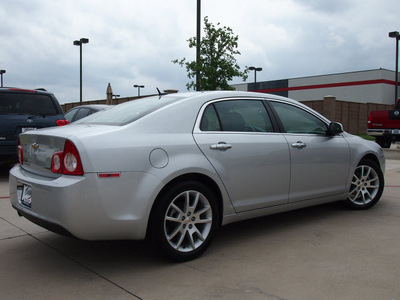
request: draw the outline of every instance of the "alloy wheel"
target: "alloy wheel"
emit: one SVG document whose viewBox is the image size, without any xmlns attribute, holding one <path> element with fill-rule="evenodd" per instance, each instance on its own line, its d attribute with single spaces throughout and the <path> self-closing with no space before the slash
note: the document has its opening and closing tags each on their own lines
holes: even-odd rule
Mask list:
<svg viewBox="0 0 400 300">
<path fill-rule="evenodd" d="M 371 167 L 367 165 L 361 165 L 356 168 L 353 176 L 350 191 L 348 198 L 351 202 L 357 205 L 362 206 L 366 205 L 373 201 L 378 193 L 380 186 L 380 180 L 378 175 L 376 171 Z"/>
<path fill-rule="evenodd" d="M 193 190 L 189 190 L 181 193 L 172 200 L 167 209 L 164 219 L 164 231 L 165 237 L 171 247 L 180 252 L 189 252 L 198 249 L 204 242 L 210 234 L 213 220 L 212 209 L 209 201 L 202 193 Z"/>
</svg>

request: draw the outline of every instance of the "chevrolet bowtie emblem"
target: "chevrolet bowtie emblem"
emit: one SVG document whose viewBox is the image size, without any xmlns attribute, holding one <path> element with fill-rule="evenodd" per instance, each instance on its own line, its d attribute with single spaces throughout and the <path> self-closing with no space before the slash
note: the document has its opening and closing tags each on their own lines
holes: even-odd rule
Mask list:
<svg viewBox="0 0 400 300">
<path fill-rule="evenodd" d="M 37 150 L 39 148 L 39 144 L 35 143 L 34 143 L 30 146 L 35 150 Z"/>
</svg>

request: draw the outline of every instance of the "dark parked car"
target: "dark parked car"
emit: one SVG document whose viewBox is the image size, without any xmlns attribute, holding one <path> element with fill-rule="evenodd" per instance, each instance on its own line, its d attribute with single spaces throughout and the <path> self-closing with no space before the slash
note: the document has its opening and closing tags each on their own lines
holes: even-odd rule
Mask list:
<svg viewBox="0 0 400 300">
<path fill-rule="evenodd" d="M 72 123 L 80 119 L 97 112 L 99 111 L 108 109 L 112 107 L 111 105 L 95 104 L 91 104 L 93 105 L 87 105 L 77 106 L 69 110 L 65 115 L 66 120 L 67 120 Z"/>
<path fill-rule="evenodd" d="M 65 119 L 59 103 L 53 94 L 43 90 L 33 90 L 14 88 L 0 88 L 0 163 L 17 161 L 17 139 L 19 134 L 31 130 L 47 127 L 64 125 L 68 123 Z"/>
</svg>

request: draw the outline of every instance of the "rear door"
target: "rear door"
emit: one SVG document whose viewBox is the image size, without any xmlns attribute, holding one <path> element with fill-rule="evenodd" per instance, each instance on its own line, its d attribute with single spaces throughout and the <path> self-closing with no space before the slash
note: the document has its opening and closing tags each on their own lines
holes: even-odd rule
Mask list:
<svg viewBox="0 0 400 300">
<path fill-rule="evenodd" d="M 194 131 L 194 138 L 200 149 L 211 163 L 222 180 L 237 212 L 247 211 L 287 203 L 290 178 L 290 154 L 286 140 L 282 134 L 274 132 L 274 127 L 263 101 L 254 99 L 229 99 L 221 101 L 216 101 L 205 106 L 201 112 L 201 122 L 198 122 L 198 126 Z"/>
</svg>

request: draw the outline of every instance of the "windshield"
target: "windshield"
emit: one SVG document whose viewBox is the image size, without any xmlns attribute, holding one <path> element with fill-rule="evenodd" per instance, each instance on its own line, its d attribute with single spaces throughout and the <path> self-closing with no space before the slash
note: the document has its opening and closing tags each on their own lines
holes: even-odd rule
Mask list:
<svg viewBox="0 0 400 300">
<path fill-rule="evenodd" d="M 101 111 L 84 118 L 74 123 L 87 124 L 117 125 L 118 126 L 125 125 L 134 121 L 149 113 L 167 105 L 173 103 L 182 98 L 182 96 L 175 94 L 160 97 L 158 96 L 142 98 L 128 102 L 117 105 L 112 108 L 108 110 Z"/>
</svg>

